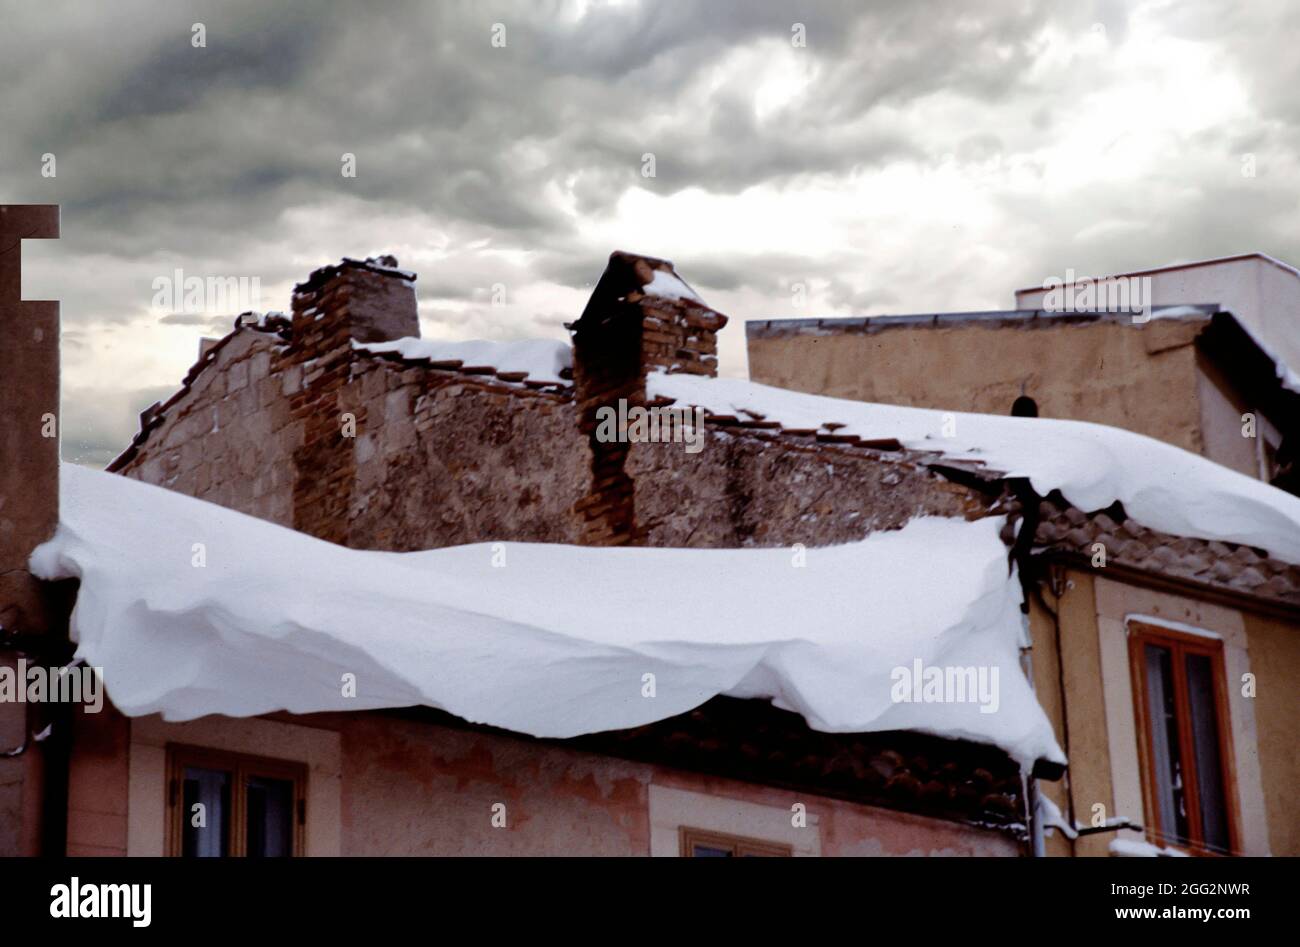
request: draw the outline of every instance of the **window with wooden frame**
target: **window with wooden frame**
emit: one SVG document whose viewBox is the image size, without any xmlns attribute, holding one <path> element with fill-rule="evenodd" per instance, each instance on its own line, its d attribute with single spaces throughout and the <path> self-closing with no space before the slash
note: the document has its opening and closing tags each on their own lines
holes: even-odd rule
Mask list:
<svg viewBox="0 0 1300 947">
<path fill-rule="evenodd" d="M 303 764 L 188 746 L 172 745 L 167 746 L 167 854 L 177 857 L 283 857 L 303 855 L 304 843 L 307 769 Z"/>
<path fill-rule="evenodd" d="M 1222 641 L 1212 638 L 1138 622 L 1129 623 L 1129 649 L 1148 836 L 1154 844 L 1179 847 L 1198 854 L 1230 854 L 1238 851 L 1238 826 Z"/>
<path fill-rule="evenodd" d="M 683 826 L 680 830 L 680 853 L 682 857 L 791 857 L 793 848 L 789 845 L 707 831 Z"/>
</svg>

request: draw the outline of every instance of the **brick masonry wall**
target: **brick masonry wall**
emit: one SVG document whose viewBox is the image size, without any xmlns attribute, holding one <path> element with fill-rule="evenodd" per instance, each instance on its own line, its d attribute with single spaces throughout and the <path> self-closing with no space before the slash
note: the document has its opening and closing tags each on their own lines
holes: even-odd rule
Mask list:
<svg viewBox="0 0 1300 947">
<path fill-rule="evenodd" d="M 599 410 L 623 400 L 632 406 L 645 404 L 645 379 L 642 370 L 641 316 L 638 306 L 619 300 L 598 318 L 582 320 L 574 335 L 574 373 L 579 427 L 590 454 L 590 469 L 587 476 L 588 487 L 576 508 L 583 520 L 581 540 L 586 545 L 624 545 L 638 541 L 633 504 L 634 484 L 624 468 L 629 445 L 617 442 L 603 443 L 597 439 Z"/>
<path fill-rule="evenodd" d="M 668 371 L 711 376 L 717 376 L 717 349 L 716 334 L 727 324 L 727 317 L 701 306 L 689 305 L 656 297 L 631 294 L 629 301 L 638 302 L 642 319 L 642 350 L 643 364 L 647 370 L 664 369 Z"/>
<path fill-rule="evenodd" d="M 655 371 L 717 376 L 717 334 L 728 318 L 696 300 L 646 294 L 642 289 L 661 273 L 677 278 L 669 262 L 615 254 L 575 329 L 575 379 L 582 422 L 593 453 L 592 490 L 578 505 L 585 518 L 583 542 L 604 545 L 731 547 L 803 544 L 810 546 L 855 541 L 875 530 L 900 527 L 919 512 L 947 516 L 980 515 L 987 510 L 985 499 L 895 455 L 801 438 L 730 429 L 709 422 L 703 451 L 690 455 L 681 443 L 599 443 L 595 438 L 597 410 L 625 399 L 629 406 L 646 405 L 646 374 Z"/>
<path fill-rule="evenodd" d="M 587 437 L 592 457 L 591 487 L 577 507 L 584 520 L 582 542 L 591 545 L 645 545 L 649 536 L 636 508 L 641 490 L 627 464 L 634 445 L 622 441 L 602 442 L 597 438 L 599 412 L 625 402 L 629 408 L 646 406 L 646 373 L 659 370 L 711 376 L 717 375 L 717 333 L 728 319 L 694 299 L 674 299 L 643 292 L 659 273 L 678 280 L 669 262 L 615 252 L 574 330 L 574 374 L 582 433 Z"/>
<path fill-rule="evenodd" d="M 303 439 L 293 452 L 293 528 L 328 541 L 344 543 L 347 537 L 347 516 L 356 479 L 354 428 L 365 424 L 364 410 L 347 418 L 340 403 L 340 390 L 350 382 L 354 358 L 352 312 L 354 293 L 375 290 L 370 279 L 356 286 L 357 271 L 345 270 L 334 278 L 318 282 L 315 277 L 293 294 L 292 343 L 285 352 L 281 370 L 301 370 L 301 384 L 291 397 L 292 416 L 303 424 Z M 377 276 L 374 282 L 393 282 Z"/>
</svg>

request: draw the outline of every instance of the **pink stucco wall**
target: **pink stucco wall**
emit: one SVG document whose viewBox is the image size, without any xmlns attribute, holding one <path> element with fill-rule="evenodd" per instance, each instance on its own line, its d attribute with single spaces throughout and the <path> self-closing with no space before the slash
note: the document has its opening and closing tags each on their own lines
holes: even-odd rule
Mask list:
<svg viewBox="0 0 1300 947">
<path fill-rule="evenodd" d="M 537 742 L 379 714 L 275 716 L 278 721 L 338 732 L 342 760 L 340 813 L 342 854 L 352 855 L 649 855 L 651 830 L 649 796 L 652 785 L 789 811 L 793 803 L 803 803 L 817 828 L 822 856 L 895 855 L 1019 855 L 1018 844 L 1002 833 L 822 797 L 613 758 Z M 111 711 L 96 718 L 80 715 L 72 768 L 69 854 L 125 854 L 130 721 Z M 492 825 L 496 804 L 505 805 L 505 827 Z"/>
<path fill-rule="evenodd" d="M 818 821 L 823 856 L 890 855 L 1019 855 L 1019 847 L 1005 835 L 945 821 L 784 790 L 612 758 L 512 738 L 373 715 L 351 716 L 343 727 L 343 851 L 348 854 L 453 855 L 648 855 L 650 851 L 649 786 L 653 784 L 788 810 L 800 801 Z M 492 805 L 506 805 L 506 828 L 491 825 Z"/>
</svg>

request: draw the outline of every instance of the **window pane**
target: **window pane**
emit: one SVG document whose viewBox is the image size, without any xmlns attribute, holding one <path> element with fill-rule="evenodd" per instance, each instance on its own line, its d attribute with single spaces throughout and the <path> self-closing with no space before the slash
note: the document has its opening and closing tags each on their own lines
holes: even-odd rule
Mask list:
<svg viewBox="0 0 1300 947">
<path fill-rule="evenodd" d="M 1226 852 L 1229 847 L 1228 825 L 1221 765 L 1213 663 L 1209 655 L 1187 654 L 1185 666 L 1195 753 L 1195 762 L 1203 838 L 1207 847 Z"/>
<path fill-rule="evenodd" d="M 692 848 L 692 857 L 733 857 L 733 853 L 731 850 L 700 844 L 695 844 Z"/>
<path fill-rule="evenodd" d="M 1145 677 L 1151 731 L 1153 782 L 1162 831 L 1167 841 L 1187 840 L 1188 832 L 1174 692 L 1171 654 L 1168 649 L 1152 645 L 1144 645 Z"/>
<path fill-rule="evenodd" d="M 247 783 L 247 853 L 249 857 L 289 857 L 292 853 L 293 781 L 251 776 Z"/>
<path fill-rule="evenodd" d="M 227 824 L 230 807 L 231 774 L 225 771 L 186 766 L 183 774 L 182 853 L 183 857 L 224 857 L 229 854 Z M 203 809 L 196 812 L 195 805 L 201 805 Z"/>
</svg>

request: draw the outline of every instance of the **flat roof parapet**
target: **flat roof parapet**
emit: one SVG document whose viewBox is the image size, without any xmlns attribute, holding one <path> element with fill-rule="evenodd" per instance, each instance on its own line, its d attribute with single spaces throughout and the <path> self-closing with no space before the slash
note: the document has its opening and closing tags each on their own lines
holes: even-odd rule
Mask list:
<svg viewBox="0 0 1300 947">
<path fill-rule="evenodd" d="M 752 320 L 746 321 L 746 337 L 752 339 L 804 335 L 869 334 L 892 328 L 936 328 L 968 326 L 1042 328 L 1060 325 L 1106 322 L 1120 322 L 1140 325 L 1148 320 L 1134 323 L 1134 313 L 1119 311 L 1085 312 L 1065 312 L 1036 309 L 1013 309 L 1007 310 L 948 312 L 872 316 L 868 317 L 834 317 Z M 1152 308 L 1150 318 L 1207 321 L 1220 310 L 1217 304 L 1160 305 Z"/>
</svg>

